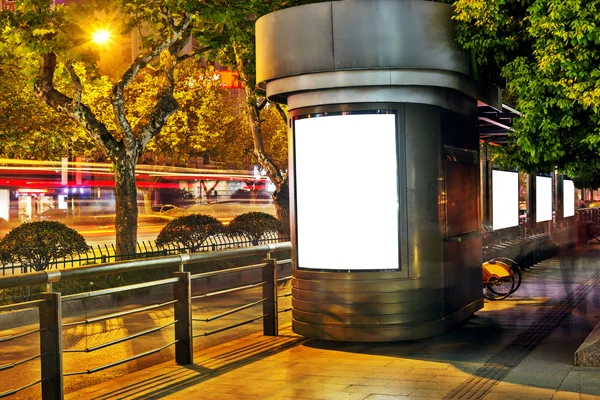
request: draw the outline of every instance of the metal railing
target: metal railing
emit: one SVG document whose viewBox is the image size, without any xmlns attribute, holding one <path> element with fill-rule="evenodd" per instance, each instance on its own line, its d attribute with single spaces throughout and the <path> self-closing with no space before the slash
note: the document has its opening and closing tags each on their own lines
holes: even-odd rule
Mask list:
<svg viewBox="0 0 600 400">
<path fill-rule="evenodd" d="M 155 241 L 138 242 L 136 252 L 129 249 L 122 249 L 118 256 L 114 245 L 97 245 L 85 253 L 78 253 L 60 260 L 52 262 L 46 270 L 56 270 L 91 265 L 105 264 L 118 261 L 140 259 L 183 254 L 188 254 L 195 250 L 195 252 L 205 252 L 256 246 L 250 238 L 242 236 L 214 235 L 210 237 L 200 246 L 195 247 L 194 249 L 177 244 L 158 246 Z M 36 289 L 31 287 L 23 287 L 18 290 L 0 290 L 0 303 L 32 300 L 36 294 Z M 36 265 L 30 264 L 10 263 L 4 265 L 0 263 L 0 276 L 7 276 L 33 272 L 37 269 Z M 289 238 L 273 232 L 268 232 L 260 239 L 260 244 L 269 244 L 287 242 Z"/>
<path fill-rule="evenodd" d="M 0 277 L 0 289 L 16 288 L 34 284 L 46 284 L 47 292 L 43 293 L 40 300 L 0 306 L 0 313 L 35 307 L 39 307 L 39 329 L 30 330 L 2 337 L 0 332 L 0 346 L 17 339 L 36 334 L 40 334 L 40 353 L 35 355 L 0 366 L 0 380 L 4 371 L 25 363 L 41 360 L 41 374 L 39 379 L 22 386 L 0 393 L 0 398 L 16 394 L 30 387 L 41 383 L 42 398 L 47 399 L 62 399 L 64 395 L 64 377 L 94 373 L 154 354 L 174 346 L 176 363 L 185 365 L 193 363 L 193 340 L 233 329 L 262 319 L 264 336 L 278 336 L 278 315 L 290 309 L 279 310 L 278 299 L 289 296 L 285 293 L 278 293 L 278 285 L 288 281 L 289 277 L 277 278 L 277 266 L 291 263 L 290 259 L 278 260 L 271 258 L 273 252 L 290 250 L 292 245 L 288 242 L 238 249 L 170 256 L 61 270 L 44 271 L 12 276 Z M 78 349 L 62 349 L 62 333 L 64 328 L 82 326 L 158 309 L 165 307 L 173 307 L 173 320 L 151 328 L 96 345 Z M 63 323 L 62 306 L 67 302 L 146 288 L 173 285 L 173 299 L 131 309 Z M 138 354 L 89 369 L 63 372 L 63 354 L 90 353 L 170 328 L 174 330 L 174 339 L 168 343 Z M 64 296 L 52 290 L 52 283 L 78 279 L 86 279 L 116 273 L 146 270 L 166 267 L 178 267 L 173 277 L 144 283 Z M 224 311 L 209 317 L 193 317 L 192 302 L 256 288 L 262 288 L 260 299 Z M 185 270 L 187 265 L 261 255 L 265 257 L 262 262 L 216 271 L 193 274 Z M 239 284 L 211 289 L 210 284 L 204 285 L 208 288 L 197 294 L 192 294 L 192 283 L 201 279 L 209 280 L 237 273 L 241 277 L 252 278 L 249 283 L 240 278 Z M 259 307 L 257 315 L 227 324 L 216 329 L 194 332 L 194 322 L 206 323 Z M 260 270 L 260 276 L 256 277 L 248 273 Z"/>
<path fill-rule="evenodd" d="M 154 241 L 141 241 L 136 244 L 136 248 L 124 247 L 117 247 L 113 244 L 91 246 L 87 252 L 77 253 L 59 260 L 52 261 L 45 270 L 70 268 L 84 265 L 103 264 L 119 261 L 183 254 L 198 252 L 215 251 L 234 248 L 254 246 L 258 244 L 253 242 L 251 238 L 242 235 L 232 236 L 223 234 L 210 236 L 200 245 L 191 248 L 178 243 L 159 245 Z M 17 273 L 25 273 L 40 270 L 37 264 L 12 263 L 0 264 L 0 276 L 13 275 Z M 276 243 L 289 241 L 289 237 L 273 232 L 266 232 L 260 240 L 260 244 Z"/>
</svg>

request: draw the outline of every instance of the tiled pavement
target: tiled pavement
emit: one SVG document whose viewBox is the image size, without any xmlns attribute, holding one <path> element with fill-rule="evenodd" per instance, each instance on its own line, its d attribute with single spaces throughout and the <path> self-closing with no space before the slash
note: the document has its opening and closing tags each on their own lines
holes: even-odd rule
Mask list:
<svg viewBox="0 0 600 400">
<path fill-rule="evenodd" d="M 136 398 L 199 399 L 367 399 L 371 400 L 417 398 L 532 399 L 600 399 L 600 368 L 574 367 L 573 353 L 600 319 L 600 246 L 591 246 L 574 255 L 563 256 L 544 262 L 524 273 L 524 283 L 516 294 L 504 301 L 490 302 L 462 327 L 433 338 L 418 341 L 380 344 L 339 343 L 305 339 L 294 335 L 288 326 L 277 339 L 254 335 L 195 354 L 195 366 L 181 367 L 169 362 L 66 395 L 66 399 L 113 399 Z"/>
</svg>

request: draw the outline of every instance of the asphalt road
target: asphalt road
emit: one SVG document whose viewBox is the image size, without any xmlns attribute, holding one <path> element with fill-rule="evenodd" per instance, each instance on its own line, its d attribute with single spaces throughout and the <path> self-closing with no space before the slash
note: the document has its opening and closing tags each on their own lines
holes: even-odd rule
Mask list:
<svg viewBox="0 0 600 400">
<path fill-rule="evenodd" d="M 171 305 L 145 312 L 98 322 L 63 328 L 63 350 L 69 350 L 89 348 L 172 322 L 174 319 Z M 166 345 L 174 340 L 174 331 L 172 326 L 160 331 L 92 352 L 73 353 L 65 352 L 63 359 L 64 373 L 81 372 L 105 365 Z M 174 348 L 172 346 L 155 354 L 92 374 L 85 374 L 65 377 L 65 392 L 68 393 L 119 376 L 163 362 L 174 360 Z M 247 291 L 194 301 L 193 309 L 195 318 L 206 318 L 260 299 L 260 289 L 252 289 Z M 0 367 L 39 354 L 39 333 L 4 343 L 0 343 Z M 0 372 L 0 393 L 20 387 L 39 379 L 40 375 L 40 360 L 35 360 Z M 213 335 L 194 339 L 194 349 L 197 351 L 262 330 L 262 319 L 251 324 Z M 262 313 L 262 306 L 259 305 L 240 312 L 209 323 L 201 322 L 193 322 L 193 330 L 195 335 L 256 317 Z M 42 398 L 39 384 L 10 397 L 12 399 L 29 399 Z M 37 328 L 36 324 L 0 332 L 0 338 Z M 63 323 L 77 321 L 100 314 L 95 312 L 67 319 Z M 291 317 L 290 312 L 280 313 L 280 325 L 290 322 Z M 290 297 L 280 299 L 280 309 L 289 307 Z M 156 300 L 148 299 L 144 304 L 127 306 L 127 308 L 135 308 L 142 305 L 154 304 Z M 105 309 L 101 314 L 106 314 L 118 311 Z M 290 291 L 287 286 L 283 291 Z"/>
</svg>

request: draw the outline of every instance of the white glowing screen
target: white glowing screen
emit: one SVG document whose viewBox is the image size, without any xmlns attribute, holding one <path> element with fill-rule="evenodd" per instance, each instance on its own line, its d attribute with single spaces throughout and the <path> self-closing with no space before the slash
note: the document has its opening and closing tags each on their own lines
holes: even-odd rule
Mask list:
<svg viewBox="0 0 600 400">
<path fill-rule="evenodd" d="M 399 268 L 397 162 L 395 114 L 354 114 L 300 119 L 295 121 L 295 148 L 296 211 L 298 263 L 299 268 L 331 270 L 374 270 Z M 328 181 L 327 190 L 323 189 L 322 181 Z"/>
<path fill-rule="evenodd" d="M 552 220 L 552 178 L 548 177 L 536 176 L 536 222 L 540 222 Z"/>
<path fill-rule="evenodd" d="M 563 217 L 570 217 L 575 215 L 575 189 L 574 184 L 572 180 L 563 180 Z"/>
<path fill-rule="evenodd" d="M 493 210 L 492 214 L 494 230 L 518 226 L 519 222 L 519 193 L 518 172 L 512 172 L 500 171 L 492 170 L 492 206 Z"/>
<path fill-rule="evenodd" d="M 5 219 L 3 220 L 9 221 L 10 199 L 10 194 L 9 190 L 5 189 L 0 189 L 0 218 Z"/>
</svg>

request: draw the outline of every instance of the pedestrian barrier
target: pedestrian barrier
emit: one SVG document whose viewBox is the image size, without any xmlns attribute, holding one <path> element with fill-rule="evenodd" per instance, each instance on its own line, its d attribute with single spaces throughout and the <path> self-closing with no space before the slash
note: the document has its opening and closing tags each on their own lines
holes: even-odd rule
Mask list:
<svg viewBox="0 0 600 400">
<path fill-rule="evenodd" d="M 55 261 L 50 263 L 48 270 L 71 268 L 88 265 L 106 264 L 111 262 L 191 253 L 191 249 L 180 244 L 157 245 L 155 241 L 143 241 L 137 243 L 136 249 L 122 248 L 117 249 L 114 245 L 92 246 L 88 252 L 75 254 L 64 259 Z M 231 236 L 227 235 L 215 235 L 208 237 L 198 251 L 205 252 L 253 246 L 252 238 L 242 235 Z M 0 291 L 0 304 L 8 300 L 12 302 L 32 300 L 35 294 L 30 287 L 24 287 L 23 290 Z M 33 264 L 8 263 L 3 265 L 0 259 L 0 276 L 7 276 L 32 272 L 37 270 L 37 266 Z M 277 243 L 289 241 L 289 238 L 275 232 L 266 232 L 261 239 L 261 244 Z"/>
<path fill-rule="evenodd" d="M 278 308 L 278 299 L 290 296 L 286 293 L 278 293 L 278 285 L 287 281 L 288 277 L 277 278 L 277 266 L 291 263 L 291 259 L 277 260 L 272 257 L 272 252 L 291 250 L 291 244 L 287 242 L 239 249 L 171 256 L 68 269 L 59 271 L 46 271 L 14 276 L 0 277 L 0 289 L 12 288 L 35 284 L 46 284 L 47 290 L 38 300 L 1 306 L 0 313 L 39 307 L 39 328 L 0 338 L 0 346 L 22 337 L 40 334 L 40 353 L 5 365 L 0 365 L 0 380 L 1 372 L 39 359 L 41 364 L 41 376 L 36 380 L 25 385 L 0 393 L 0 398 L 11 396 L 37 384 L 41 384 L 42 398 L 47 399 L 64 399 L 64 377 L 94 373 L 154 354 L 170 347 L 175 347 L 175 362 L 185 365 L 193 363 L 193 342 L 195 338 L 208 336 L 245 325 L 262 319 L 264 336 L 278 336 L 278 315 L 289 310 Z M 173 320 L 152 328 L 94 346 L 86 346 L 82 349 L 63 349 L 62 338 L 62 329 L 77 326 L 87 326 L 91 324 L 171 306 L 173 307 Z M 124 292 L 144 288 L 159 287 L 172 284 L 173 290 L 173 299 L 128 310 L 64 323 L 62 316 L 62 305 L 71 301 Z M 90 353 L 166 329 L 173 329 L 174 340 L 162 346 L 94 368 L 63 372 L 63 355 L 71 353 Z M 108 274 L 170 267 L 179 267 L 173 277 L 144 283 L 65 296 L 52 291 L 52 284 L 60 281 L 91 278 Z M 206 318 L 195 318 L 192 312 L 192 302 L 255 288 L 263 288 L 259 299 Z M 259 263 L 192 275 L 189 271 L 185 271 L 186 266 L 206 262 L 262 255 L 266 257 Z M 215 329 L 195 333 L 193 322 L 211 322 L 262 305 L 261 309 L 256 316 Z M 237 273 L 243 281 L 233 286 L 216 290 L 207 283 L 206 290 L 199 294 L 192 294 L 193 281 L 208 280 Z M 241 278 L 250 271 L 260 271 L 260 278 L 256 281 L 245 282 Z"/>
</svg>

